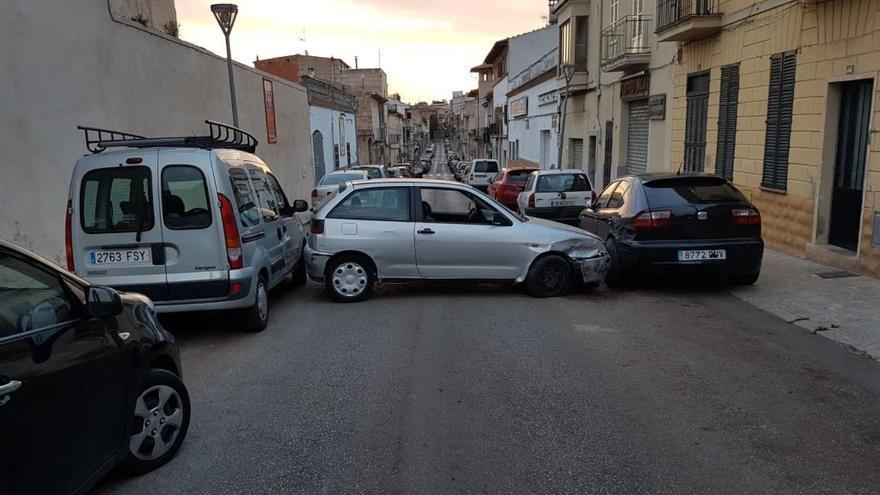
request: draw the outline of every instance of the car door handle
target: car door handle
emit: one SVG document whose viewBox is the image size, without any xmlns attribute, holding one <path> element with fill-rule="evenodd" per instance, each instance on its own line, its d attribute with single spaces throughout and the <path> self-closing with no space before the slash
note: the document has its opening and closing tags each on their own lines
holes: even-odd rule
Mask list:
<svg viewBox="0 0 880 495">
<path fill-rule="evenodd" d="M 427 228 L 425 229 L 424 229 L 417 231 L 418 234 L 425 235 L 432 235 L 436 233 L 432 230 L 433 229 Z"/>
<path fill-rule="evenodd" d="M 283 235 L 282 230 L 281 228 L 277 228 L 277 235 L 279 240 L 281 240 L 283 239 Z"/>
<path fill-rule="evenodd" d="M 12 380 L 5 384 L 0 386 L 0 395 L 3 395 L 15 392 L 22 386 L 22 381 Z"/>
</svg>

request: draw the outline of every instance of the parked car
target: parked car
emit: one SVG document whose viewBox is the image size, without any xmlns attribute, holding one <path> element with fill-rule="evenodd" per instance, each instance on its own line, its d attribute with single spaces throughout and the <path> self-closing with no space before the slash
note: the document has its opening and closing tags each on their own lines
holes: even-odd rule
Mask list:
<svg viewBox="0 0 880 495">
<path fill-rule="evenodd" d="M 225 141 L 208 137 L 193 137 L 150 139 L 133 137 L 111 140 L 105 130 L 102 137 L 96 129 L 86 129 L 87 146 L 94 152 L 77 160 L 72 176 L 66 215 L 66 252 L 68 269 L 95 283 L 150 296 L 158 313 L 234 309 L 241 311 L 243 327 L 252 332 L 265 329 L 269 316 L 268 292 L 289 278 L 302 285 L 306 279 L 302 255 L 305 242 L 304 227 L 295 213 L 308 210 L 308 203 L 299 199 L 291 205 L 278 180 L 266 164 L 252 152 L 257 141 L 242 142 L 243 131 L 211 122 L 213 136 L 221 135 L 212 128 L 221 125 L 233 139 Z M 100 152 L 110 148 L 124 149 Z"/>
<path fill-rule="evenodd" d="M 467 186 L 439 180 L 385 180 L 381 181 L 357 181 L 331 198 L 315 211 L 311 223 L 311 232 L 306 250 L 310 277 L 324 284 L 329 295 L 337 301 L 352 302 L 368 298 L 376 282 L 448 279 L 474 279 L 524 283 L 531 294 L 540 298 L 566 294 L 576 279 L 589 284 L 603 280 L 610 261 L 602 240 L 577 228 L 537 219 L 529 219 L 515 214 L 486 195 Z"/>
<path fill-rule="evenodd" d="M 656 174 L 623 177 L 609 184 L 590 208 L 584 210 L 581 216 L 580 227 L 604 239 L 612 260 L 608 280 L 611 284 L 625 282 L 638 273 L 694 268 L 703 272 L 710 270 L 726 275 L 733 283 L 752 284 L 759 278 L 763 254 L 760 212 L 733 185 L 723 178 L 707 174 Z"/>
<path fill-rule="evenodd" d="M 575 225 L 579 223 L 580 212 L 592 203 L 593 195 L 591 183 L 587 175 L 583 171 L 575 169 L 536 170 L 530 174 L 526 183 L 517 198 L 517 208 L 520 213 L 529 216 L 538 217 Z"/>
<path fill-rule="evenodd" d="M 499 165 L 497 160 L 487 159 L 474 159 L 464 179 L 467 184 L 482 190 L 486 190 L 490 182 L 497 174 L 499 170 Z"/>
<path fill-rule="evenodd" d="M 429 158 L 427 159 L 423 159 L 421 163 L 422 167 L 422 174 L 425 175 L 431 173 L 431 172 L 433 168 L 433 161 Z"/>
<path fill-rule="evenodd" d="M 390 177 L 397 178 L 413 178 L 409 171 L 409 167 L 405 166 L 394 166 L 388 168 L 389 174 L 390 172 Z"/>
<path fill-rule="evenodd" d="M 462 183 L 466 183 L 466 178 L 468 173 L 471 166 L 471 162 L 460 162 L 454 174 L 454 179 Z"/>
<path fill-rule="evenodd" d="M 412 164 L 408 163 L 397 163 L 392 166 L 392 168 L 402 169 L 401 172 L 401 177 L 409 178 L 413 176 L 414 169 Z"/>
<path fill-rule="evenodd" d="M 503 168 L 488 187 L 487 194 L 505 206 L 513 210 L 517 210 L 517 200 L 519 193 L 523 191 L 525 185 L 531 173 L 537 171 L 536 168 Z"/>
<path fill-rule="evenodd" d="M 384 165 L 364 165 L 360 166 L 355 166 L 348 169 L 351 170 L 360 170 L 365 171 L 370 179 L 375 179 L 388 178 L 388 174 L 386 170 Z"/>
<path fill-rule="evenodd" d="M 330 172 L 324 175 L 313 190 L 311 194 L 311 205 L 314 206 L 321 202 L 327 196 L 338 189 L 340 185 L 348 181 L 369 179 L 366 171 L 360 170 L 342 170 Z"/>
<path fill-rule="evenodd" d="M 191 413 L 188 391 L 182 380 L 179 350 L 173 337 L 159 324 L 149 299 L 142 295 L 120 293 L 111 288 L 94 285 L 33 253 L 0 240 L 0 422 L 0 472 L 4 494 L 84 493 L 111 469 L 121 464 L 130 472 L 143 473 L 167 463 L 175 455 L 186 437 Z"/>
</svg>

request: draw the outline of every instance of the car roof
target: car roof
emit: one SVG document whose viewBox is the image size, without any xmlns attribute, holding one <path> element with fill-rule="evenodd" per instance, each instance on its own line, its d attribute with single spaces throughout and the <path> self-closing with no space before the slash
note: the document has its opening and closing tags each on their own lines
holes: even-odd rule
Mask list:
<svg viewBox="0 0 880 495">
<path fill-rule="evenodd" d="M 555 175 L 562 174 L 583 173 L 587 173 L 583 170 L 579 169 L 544 169 L 535 171 L 540 175 Z"/>
<path fill-rule="evenodd" d="M 406 179 L 395 178 L 393 179 L 383 179 L 361 180 L 350 181 L 354 187 L 365 186 L 375 187 L 382 186 L 393 186 L 404 187 L 432 185 L 442 185 L 447 186 L 451 185 L 463 188 L 469 188 L 470 186 L 451 180 L 431 179 Z"/>
<path fill-rule="evenodd" d="M 654 173 L 634 175 L 624 176 L 626 177 L 635 179 L 645 183 L 651 182 L 657 180 L 681 178 L 712 178 L 725 180 L 722 177 L 715 174 L 700 172 L 685 172 L 681 173 L 669 172 L 662 172 L 658 173 Z"/>
<path fill-rule="evenodd" d="M 334 175 L 349 174 L 366 174 L 366 172 L 362 170 L 350 169 L 346 170 L 337 170 L 329 172 L 324 174 L 324 176 Z"/>
</svg>

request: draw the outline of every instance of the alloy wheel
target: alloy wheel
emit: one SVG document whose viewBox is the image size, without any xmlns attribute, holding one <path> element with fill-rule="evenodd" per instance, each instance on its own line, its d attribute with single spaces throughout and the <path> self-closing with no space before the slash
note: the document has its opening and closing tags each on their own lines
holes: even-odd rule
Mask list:
<svg viewBox="0 0 880 495">
<path fill-rule="evenodd" d="M 169 451 L 174 444 L 181 429 L 184 418 L 183 403 L 178 393 L 172 387 L 165 385 L 156 385 L 145 390 L 138 398 L 135 405 L 133 431 L 129 444 L 129 449 L 132 455 L 141 460 L 150 461 L 157 459 Z"/>
</svg>

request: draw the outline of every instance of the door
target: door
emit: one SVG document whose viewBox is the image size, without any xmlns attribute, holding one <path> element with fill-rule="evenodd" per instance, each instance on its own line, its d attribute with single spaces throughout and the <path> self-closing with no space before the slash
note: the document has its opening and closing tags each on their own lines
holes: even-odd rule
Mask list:
<svg viewBox="0 0 880 495">
<path fill-rule="evenodd" d="M 0 457 L 0 475 L 4 493 L 71 493 L 108 463 L 125 446 L 125 393 L 121 351 L 109 331 L 111 322 L 83 318 L 83 289 L 59 277 L 58 273 L 14 252 L 0 249 L 0 360 Z"/>
<path fill-rule="evenodd" d="M 569 169 L 581 169 L 583 165 L 583 139 L 570 139 L 570 150 Z"/>
<path fill-rule="evenodd" d="M 629 102 L 627 142 L 627 157 L 626 168 L 628 174 L 642 174 L 647 172 L 649 132 L 649 111 L 648 100 L 640 100 Z"/>
<path fill-rule="evenodd" d="M 596 136 L 589 136 L 588 155 L 588 161 L 587 170 L 588 176 L 592 184 L 596 183 L 596 158 L 597 140 Z"/>
<path fill-rule="evenodd" d="M 286 195 L 277 179 L 270 173 L 267 175 L 279 209 L 283 230 L 287 237 L 287 241 L 284 247 L 285 264 L 288 271 L 293 269 L 297 263 L 301 258 L 305 239 L 303 226 L 298 216 L 292 211 L 291 206 Z"/>
<path fill-rule="evenodd" d="M 607 186 L 601 193 L 592 205 L 592 208 L 586 209 L 581 213 L 580 227 L 589 232 L 597 233 L 597 221 L 599 213 L 604 209 L 610 200 L 615 189 L 619 185 L 620 181 L 615 181 Z"/>
<path fill-rule="evenodd" d="M 705 165 L 706 132 L 707 124 L 709 88 L 709 74 L 702 74 L 688 77 L 686 103 L 685 156 L 684 171 L 699 172 L 704 171 Z"/>
<path fill-rule="evenodd" d="M 273 191 L 267 177 L 260 166 L 254 164 L 248 164 L 247 169 L 257 198 L 262 223 L 257 227 L 257 231 L 262 231 L 263 237 L 255 241 L 262 249 L 267 257 L 270 265 L 269 286 L 273 286 L 283 278 L 289 270 L 285 256 L 285 247 L 289 247 L 290 240 L 280 214 Z"/>
<path fill-rule="evenodd" d="M 512 222 L 497 209 L 479 196 L 458 189 L 437 187 L 424 187 L 419 189 L 422 214 L 415 226 L 415 241 L 416 259 L 420 276 L 424 278 L 443 279 L 515 279 L 520 276 L 524 268 L 527 242 L 516 237 L 516 230 Z M 495 218 L 507 220 L 498 225 L 492 223 Z"/>
<path fill-rule="evenodd" d="M 633 16 L 633 25 L 631 49 L 639 53 L 645 45 L 645 30 L 643 26 L 643 18 L 644 14 L 645 0 L 633 0 L 632 4 L 633 8 L 632 12 Z"/>
<path fill-rule="evenodd" d="M 541 131 L 541 158 L 542 156 L 541 165 L 541 169 L 547 169 L 550 167 L 551 159 L 551 135 L 549 130 L 544 130 L 546 131 Z"/>
<path fill-rule="evenodd" d="M 841 100 L 831 208 L 829 236 L 829 243 L 854 251 L 858 251 L 859 232 L 862 216 L 863 187 L 868 145 L 871 104 L 873 85 L 871 80 L 859 80 L 842 84 Z"/>
<path fill-rule="evenodd" d="M 620 213 L 628 200 L 630 195 L 631 184 L 626 180 L 621 180 L 607 199 L 601 203 L 595 212 L 595 224 L 594 233 L 603 239 L 615 236 L 616 227 L 620 219 Z"/>
<path fill-rule="evenodd" d="M 603 179 L 603 184 L 608 184 L 611 179 L 613 152 L 613 121 L 606 121 L 605 129 L 604 150 Z"/>
<path fill-rule="evenodd" d="M 316 185 L 326 173 L 324 151 L 324 142 L 322 133 L 319 131 L 315 131 L 312 136 L 314 169 L 314 177 L 315 183 Z"/>
<path fill-rule="evenodd" d="M 157 222 L 161 223 L 165 249 L 167 282 L 167 301 L 180 301 L 216 298 L 226 296 L 229 288 L 226 251 L 222 225 L 216 201 L 217 193 L 211 166 L 198 167 L 193 164 L 203 161 L 207 155 L 201 152 L 162 150 L 159 154 L 161 201 Z"/>
<path fill-rule="evenodd" d="M 71 219 L 75 272 L 97 284 L 143 293 L 158 302 L 167 299 L 164 239 L 158 212 L 160 184 L 158 173 L 158 151 L 136 152 L 124 161 L 140 163 L 120 166 L 120 157 L 100 154 L 89 157 L 88 165 L 77 169 L 71 206 Z"/>
</svg>

